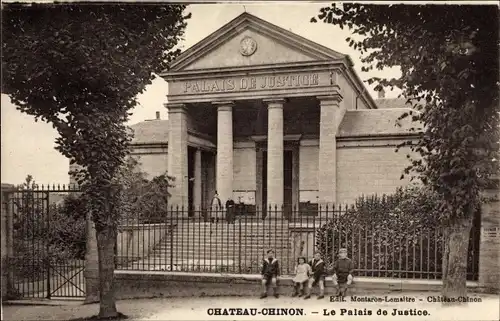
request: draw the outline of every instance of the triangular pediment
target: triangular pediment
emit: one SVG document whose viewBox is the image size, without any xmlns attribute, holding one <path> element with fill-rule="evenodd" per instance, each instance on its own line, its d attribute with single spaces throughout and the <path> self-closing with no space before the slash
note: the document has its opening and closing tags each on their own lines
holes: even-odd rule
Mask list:
<svg viewBox="0 0 500 321">
<path fill-rule="evenodd" d="M 170 71 L 173 72 L 221 68 L 284 64 L 320 61 L 336 61 L 344 59 L 346 56 L 295 34 L 247 13 L 243 13 L 180 55 L 171 66 Z M 243 46 L 248 51 L 242 50 Z"/>
</svg>

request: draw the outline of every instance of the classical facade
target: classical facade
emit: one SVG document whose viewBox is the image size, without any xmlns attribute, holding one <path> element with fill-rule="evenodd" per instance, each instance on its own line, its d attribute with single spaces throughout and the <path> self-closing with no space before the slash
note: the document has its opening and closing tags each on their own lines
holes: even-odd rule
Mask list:
<svg viewBox="0 0 500 321">
<path fill-rule="evenodd" d="M 170 204 L 189 206 L 207 206 L 216 190 L 223 201 L 228 199 L 260 207 L 272 205 L 305 206 L 309 204 L 349 203 L 362 194 L 391 193 L 396 187 L 408 183 L 400 180 L 401 171 L 407 164 L 406 152 L 395 153 L 395 146 L 413 137 L 408 123 L 396 124 L 397 119 L 404 111 L 404 99 L 373 99 L 354 70 L 349 57 L 310 41 L 247 13 L 239 16 L 183 53 L 161 76 L 168 82 L 168 120 L 157 119 L 133 125 L 135 134 L 133 153 L 139 160 L 144 171 L 154 176 L 166 171 L 175 178 Z"/>
</svg>

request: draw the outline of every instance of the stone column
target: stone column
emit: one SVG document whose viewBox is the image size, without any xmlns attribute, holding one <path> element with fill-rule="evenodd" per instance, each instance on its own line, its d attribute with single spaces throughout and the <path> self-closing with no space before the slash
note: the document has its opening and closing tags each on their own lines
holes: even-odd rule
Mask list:
<svg viewBox="0 0 500 321">
<path fill-rule="evenodd" d="M 195 151 L 194 168 L 194 183 L 193 198 L 193 202 L 195 210 L 201 210 L 202 196 L 202 152 L 199 148 Z"/>
<path fill-rule="evenodd" d="M 319 202 L 322 206 L 326 205 L 331 206 L 336 202 L 336 172 L 337 168 L 336 153 L 336 134 L 344 113 L 341 106 L 342 97 L 338 94 L 325 97 L 318 97 L 320 104 L 320 128 L 319 151 L 319 168 L 318 172 Z"/>
<path fill-rule="evenodd" d="M 232 111 L 234 104 L 232 101 L 227 101 L 223 102 L 216 102 L 212 103 L 217 107 L 217 145 L 216 168 L 216 189 L 223 204 L 230 198 L 233 196 L 233 126 Z"/>
<path fill-rule="evenodd" d="M 283 204 L 284 182 L 283 174 L 284 160 L 284 145 L 283 122 L 283 111 L 284 99 L 275 99 L 273 100 L 266 100 L 263 102 L 267 103 L 268 109 L 268 124 L 267 169 L 267 189 L 268 193 L 267 198 L 267 206 L 277 207 L 281 208 Z M 268 216 L 277 215 L 271 211 L 268 215 Z"/>
<path fill-rule="evenodd" d="M 500 221 L 499 200 L 500 196 L 498 182 L 496 178 L 496 182 L 488 189 L 484 191 L 484 196 L 490 199 L 490 202 L 482 204 L 481 213 L 481 224 L 479 260 L 479 286 L 484 289 L 489 291 L 496 292 L 500 291 L 500 273 L 499 269 L 500 259 L 500 255 L 498 250 L 500 245 Z"/>
<path fill-rule="evenodd" d="M 187 112 L 185 104 L 165 104 L 168 109 L 169 119 L 168 158 L 168 175 L 176 178 L 172 185 L 175 185 L 170 190 L 171 196 L 169 202 L 169 206 L 184 206 L 186 215 L 187 215 L 188 195 L 188 151 Z"/>
</svg>

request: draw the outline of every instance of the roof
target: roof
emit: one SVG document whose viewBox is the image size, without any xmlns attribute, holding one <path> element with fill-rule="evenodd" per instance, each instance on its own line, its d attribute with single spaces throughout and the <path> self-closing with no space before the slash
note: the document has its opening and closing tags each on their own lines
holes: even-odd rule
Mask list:
<svg viewBox="0 0 500 321">
<path fill-rule="evenodd" d="M 146 121 L 140 122 L 129 127 L 133 130 L 133 135 L 132 144 L 148 144 L 163 143 L 167 143 L 169 134 L 168 120 L 150 120 Z"/>
<path fill-rule="evenodd" d="M 211 51 L 227 42 L 231 38 L 240 33 L 244 30 L 250 28 L 277 41 L 286 43 L 289 48 L 296 48 L 300 51 L 308 54 L 319 60 L 343 60 L 348 56 L 338 52 L 327 47 L 323 46 L 280 27 L 270 23 L 247 12 L 244 12 L 182 53 L 173 61 L 170 67 L 170 71 L 180 71 L 197 59 L 201 56 L 205 56 Z M 169 72 L 169 70 L 165 70 L 160 74 L 163 75 Z"/>
<path fill-rule="evenodd" d="M 411 108 L 411 104 L 406 104 L 406 99 L 402 98 L 385 98 L 381 99 L 376 99 L 375 102 L 378 107 L 378 108 L 382 109 L 399 108 Z"/>
<path fill-rule="evenodd" d="M 340 70 L 352 84 L 350 84 L 356 92 L 369 108 L 377 108 L 375 103 L 365 86 L 353 68 L 352 59 L 347 55 L 333 50 L 255 16 L 249 13 L 244 12 L 217 30 L 183 52 L 172 62 L 168 68 L 159 74 L 168 82 L 180 77 L 198 77 L 202 73 L 224 73 L 229 70 L 233 72 L 246 72 L 250 68 L 270 68 L 274 70 L 280 66 L 289 67 L 291 63 L 295 66 L 303 64 L 307 65 L 313 63 L 327 63 L 339 66 L 345 66 Z M 263 44 L 269 44 L 261 46 L 267 50 L 259 50 L 250 59 L 242 58 L 240 54 L 235 54 L 234 43 L 240 41 L 239 37 L 244 36 L 248 31 L 255 37 L 260 38 Z M 287 54 L 280 54 L 285 47 Z"/>
<path fill-rule="evenodd" d="M 376 135 L 404 135 L 413 134 L 408 130 L 415 125 L 411 123 L 410 118 L 406 118 L 400 121 L 400 126 L 397 125 L 397 119 L 405 112 L 412 111 L 408 108 L 388 108 L 386 109 L 379 109 L 351 110 L 346 112 L 340 127 L 338 137 L 345 137 L 367 136 Z"/>
</svg>

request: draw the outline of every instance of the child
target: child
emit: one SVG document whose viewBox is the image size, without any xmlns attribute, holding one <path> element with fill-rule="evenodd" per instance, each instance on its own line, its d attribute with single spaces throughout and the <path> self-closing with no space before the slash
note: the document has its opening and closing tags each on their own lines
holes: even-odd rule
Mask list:
<svg viewBox="0 0 500 321">
<path fill-rule="evenodd" d="M 311 296 L 312 287 L 318 284 L 320 289 L 320 294 L 317 299 L 324 299 L 324 291 L 325 269 L 325 264 L 321 257 L 320 253 L 317 251 L 314 255 L 314 259 L 310 263 L 312 271 L 312 277 L 309 279 L 308 292 L 304 299 L 309 299 Z"/>
<path fill-rule="evenodd" d="M 304 257 L 299 257 L 297 266 L 295 268 L 295 276 L 293 280 L 293 281 L 295 285 L 295 291 L 293 295 L 292 296 L 294 297 L 299 296 L 299 297 L 303 295 L 305 291 L 306 285 L 307 280 L 308 282 L 309 276 L 312 273 L 310 265 L 306 263 L 306 258 Z"/>
<path fill-rule="evenodd" d="M 274 296 L 279 299 L 279 295 L 277 291 L 277 278 L 279 275 L 279 264 L 277 258 L 274 257 L 274 250 L 267 250 L 267 259 L 264 259 L 262 268 L 261 272 L 262 278 L 262 288 L 263 292 L 260 298 L 262 299 L 267 297 L 268 289 L 270 283 L 273 288 Z"/>
<path fill-rule="evenodd" d="M 346 293 L 347 287 L 351 284 L 353 279 L 352 275 L 354 268 L 352 261 L 347 256 L 347 249 L 341 248 L 339 251 L 339 259 L 334 263 L 333 270 L 333 275 L 332 279 L 334 284 L 337 288 L 337 296 L 344 297 Z"/>
</svg>

